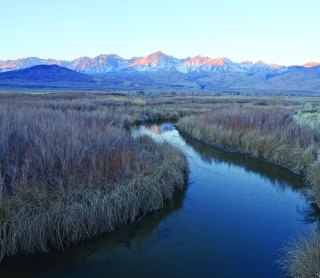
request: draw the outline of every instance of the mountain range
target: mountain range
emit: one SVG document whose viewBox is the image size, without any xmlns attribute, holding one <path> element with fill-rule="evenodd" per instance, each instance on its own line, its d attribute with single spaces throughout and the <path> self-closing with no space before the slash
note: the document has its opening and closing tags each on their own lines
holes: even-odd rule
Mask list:
<svg viewBox="0 0 320 278">
<path fill-rule="evenodd" d="M 91 89 L 134 90 L 193 91 L 244 92 L 250 93 L 255 92 L 276 92 L 309 94 L 320 93 L 320 64 L 316 62 L 309 62 L 301 66 L 285 66 L 274 64 L 269 64 L 262 61 L 255 62 L 247 61 L 236 63 L 227 58 L 212 58 L 205 56 L 198 56 L 181 59 L 157 51 L 145 57 L 134 57 L 130 59 L 125 59 L 115 54 L 105 55 L 100 55 L 94 58 L 82 57 L 70 61 L 51 59 L 42 59 L 35 57 L 31 57 L 14 60 L 0 61 L 0 87 L 5 88 L 18 86 L 22 88 L 30 86 L 37 87 L 50 87 L 59 88 L 59 84 L 63 84 L 62 88 L 75 87 Z M 30 68 L 29 72 L 20 71 Z"/>
<path fill-rule="evenodd" d="M 112 72 L 127 71 L 135 71 L 139 72 L 150 71 L 154 71 L 175 70 L 183 73 L 208 71 L 213 72 L 254 72 L 267 69 L 273 71 L 284 71 L 290 67 L 274 64 L 269 64 L 262 61 L 258 61 L 254 63 L 250 61 L 245 61 L 240 63 L 236 63 L 227 58 L 212 58 L 200 55 L 190 58 L 179 59 L 169 55 L 167 55 L 160 51 L 158 51 L 145 57 L 134 57 L 130 59 L 125 59 L 115 54 L 103 54 L 94 58 L 82 57 L 70 61 L 53 59 L 41 59 L 37 57 L 30 57 L 13 60 L 0 60 L 0 72 L 22 69 L 37 65 L 56 65 L 68 68 L 75 71 L 91 75 L 101 75 Z M 320 66 L 320 63 L 314 62 L 309 62 L 301 66 L 308 68 Z"/>
</svg>

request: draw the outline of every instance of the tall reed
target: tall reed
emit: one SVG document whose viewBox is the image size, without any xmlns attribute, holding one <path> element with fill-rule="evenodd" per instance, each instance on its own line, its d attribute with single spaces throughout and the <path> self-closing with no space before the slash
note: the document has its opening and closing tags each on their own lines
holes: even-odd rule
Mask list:
<svg viewBox="0 0 320 278">
<path fill-rule="evenodd" d="M 64 248 L 69 245 L 115 229 L 151 211 L 161 208 L 165 200 L 170 199 L 176 189 L 182 189 L 185 184 L 187 167 L 186 159 L 180 151 L 165 143 L 158 144 L 147 138 L 132 138 L 129 132 L 123 128 L 126 115 L 121 108 L 106 108 L 86 109 L 86 103 L 74 110 L 74 105 L 60 107 L 55 98 L 31 103 L 28 97 L 24 96 L 19 106 L 19 98 L 10 99 L 0 103 L 0 260 L 4 257 L 23 253 L 46 252 L 53 248 Z"/>
<path fill-rule="evenodd" d="M 307 126 L 302 126 L 295 122 L 292 116 L 293 112 L 288 109 L 270 108 L 255 108 L 242 109 L 238 108 L 231 110 L 226 108 L 212 111 L 196 116 L 192 116 L 183 118 L 177 123 L 180 130 L 195 138 L 208 144 L 216 145 L 221 147 L 237 149 L 238 150 L 280 165 L 288 168 L 295 172 L 302 172 L 306 174 L 308 169 L 316 160 L 319 147 L 318 139 L 314 130 Z"/>
<path fill-rule="evenodd" d="M 318 230 L 311 233 L 308 237 L 304 236 L 300 236 L 296 239 L 290 242 L 290 244 L 286 247 L 284 257 L 280 262 L 282 266 L 285 273 L 291 277 L 302 278 L 315 278 L 320 277 L 320 235 Z"/>
</svg>

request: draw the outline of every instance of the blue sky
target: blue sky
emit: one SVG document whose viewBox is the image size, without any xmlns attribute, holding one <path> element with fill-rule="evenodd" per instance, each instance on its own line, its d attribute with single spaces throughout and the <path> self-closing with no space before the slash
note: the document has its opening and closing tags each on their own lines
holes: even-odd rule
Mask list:
<svg viewBox="0 0 320 278">
<path fill-rule="evenodd" d="M 320 0 L 270 0 L 266 1 L 252 0 L 134 0 L 89 0 L 85 1 L 77 0 L 0 0 L 1 25 L 0 30 L 0 60 L 13 59 L 30 56 L 45 58 L 71 59 L 81 56 L 93 57 L 103 53 L 107 54 L 116 53 L 125 58 L 136 56 L 144 56 L 158 50 L 180 58 L 201 54 L 213 57 L 227 57 L 238 62 L 249 59 L 255 61 L 260 59 L 270 63 L 289 64 L 302 64 L 309 61 L 320 61 L 320 38 L 319 34 L 320 24 Z"/>
</svg>

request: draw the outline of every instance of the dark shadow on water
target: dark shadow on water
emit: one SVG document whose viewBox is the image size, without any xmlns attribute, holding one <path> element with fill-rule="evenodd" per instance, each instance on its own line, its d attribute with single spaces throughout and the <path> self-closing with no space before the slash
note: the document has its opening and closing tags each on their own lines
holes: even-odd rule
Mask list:
<svg viewBox="0 0 320 278">
<path fill-rule="evenodd" d="M 217 163 L 224 163 L 230 166 L 235 166 L 243 168 L 246 172 L 257 174 L 262 178 L 266 179 L 276 186 L 283 190 L 288 187 L 292 188 L 294 190 L 300 190 L 305 186 L 303 178 L 301 175 L 298 175 L 284 168 L 278 166 L 250 156 L 248 155 L 235 152 L 228 151 L 215 147 L 206 145 L 202 143 L 197 140 L 183 134 L 182 135 L 187 144 L 193 148 L 199 155 L 203 162 L 210 164 L 214 162 Z"/>
<path fill-rule="evenodd" d="M 316 204 L 312 203 L 310 203 L 308 207 L 304 208 L 301 212 L 302 215 L 304 215 L 304 219 L 305 223 L 318 223 L 316 224 L 320 225 L 320 209 Z"/>
<path fill-rule="evenodd" d="M 177 191 L 172 200 L 168 201 L 162 209 L 146 215 L 139 221 L 132 223 L 120 228 L 116 231 L 112 233 L 103 235 L 99 237 L 62 251 L 53 251 L 49 254 L 40 254 L 32 257 L 20 256 L 5 258 L 0 265 L 0 277 L 60 277 L 61 274 L 66 274 L 65 270 L 86 266 L 88 259 L 93 258 L 95 262 L 103 261 L 104 265 L 108 261 L 104 258 L 105 254 L 111 253 L 120 248 L 131 249 L 135 249 L 139 251 L 144 241 L 148 240 L 160 223 L 170 215 L 178 212 L 182 208 L 185 195 L 185 191 Z M 163 230 L 158 236 L 162 237 L 166 237 L 170 236 L 170 231 Z"/>
</svg>

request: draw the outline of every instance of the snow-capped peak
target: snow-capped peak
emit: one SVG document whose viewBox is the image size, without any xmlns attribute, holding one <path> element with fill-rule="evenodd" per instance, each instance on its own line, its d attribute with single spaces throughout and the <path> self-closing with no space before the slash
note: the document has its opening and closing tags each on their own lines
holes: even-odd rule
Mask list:
<svg viewBox="0 0 320 278">
<path fill-rule="evenodd" d="M 192 58 L 187 59 L 182 65 L 183 66 L 189 67 L 200 66 L 204 66 L 208 65 L 213 66 L 224 66 L 232 63 L 232 61 L 226 58 L 217 58 L 213 59 L 207 56 L 206 56 L 199 55 Z"/>
<path fill-rule="evenodd" d="M 172 69 L 178 64 L 180 60 L 171 56 L 167 55 L 160 51 L 157 51 L 145 57 L 143 57 L 135 59 L 131 59 L 128 64 L 128 67 L 132 70 L 140 71 L 144 71 L 151 70 L 151 71 L 158 70 L 168 70 Z"/>
<path fill-rule="evenodd" d="M 102 54 L 93 58 L 87 57 L 81 57 L 70 61 L 54 59 L 42 59 L 35 57 L 22 58 L 14 60 L 0 61 L 0 72 L 22 69 L 41 64 L 50 65 L 54 64 L 88 74 L 102 74 L 119 71 L 161 71 L 176 70 L 185 73 L 196 71 L 201 72 L 205 71 L 214 73 L 231 72 L 245 72 L 252 73 L 264 71 L 285 71 L 288 67 L 275 64 L 268 64 L 261 60 L 254 63 L 250 61 L 245 61 L 240 63 L 236 63 L 224 57 L 218 58 L 213 58 L 206 56 L 199 55 L 194 57 L 189 57 L 182 59 L 178 59 L 172 56 L 165 54 L 159 50 L 144 57 L 134 57 L 130 59 L 125 59 L 116 54 Z M 308 62 L 303 66 L 308 68 L 320 66 L 320 63 L 314 62 Z"/>
<path fill-rule="evenodd" d="M 310 62 L 304 64 L 303 66 L 307 68 L 312 68 L 313 67 L 320 66 L 320 63 L 314 61 L 310 61 Z"/>
<path fill-rule="evenodd" d="M 130 64 L 129 62 L 129 67 L 148 67 L 165 66 L 176 63 L 177 61 L 177 59 L 167 55 L 160 51 L 158 51 L 156 52 L 151 54 L 145 57 L 142 57 L 133 61 Z"/>
</svg>

